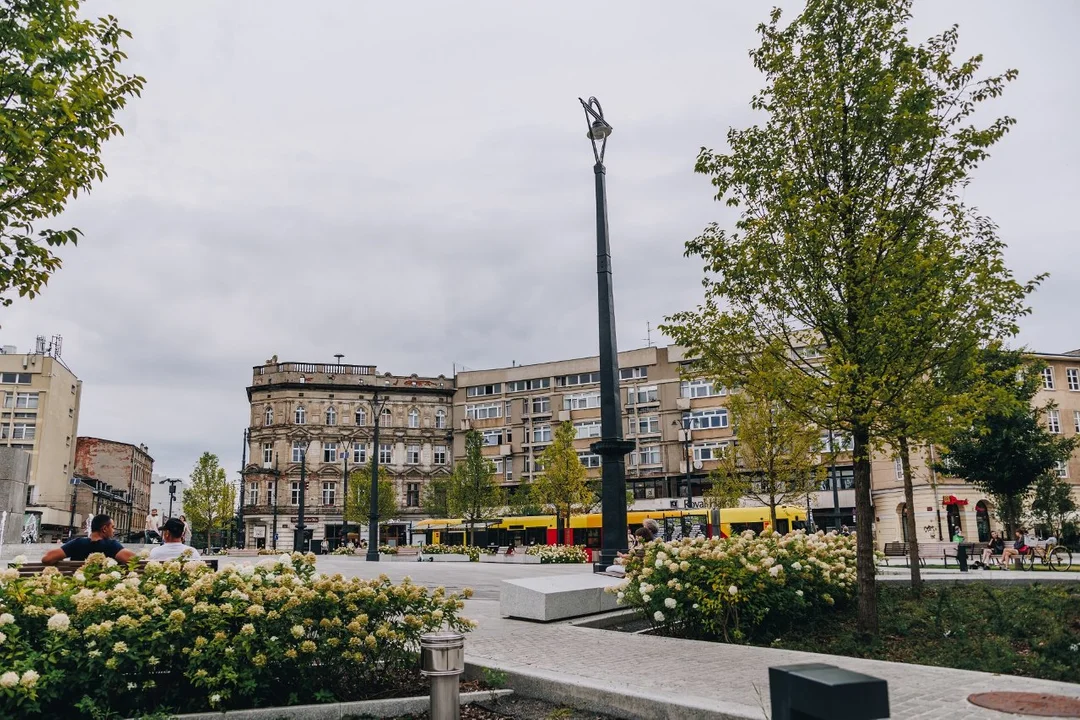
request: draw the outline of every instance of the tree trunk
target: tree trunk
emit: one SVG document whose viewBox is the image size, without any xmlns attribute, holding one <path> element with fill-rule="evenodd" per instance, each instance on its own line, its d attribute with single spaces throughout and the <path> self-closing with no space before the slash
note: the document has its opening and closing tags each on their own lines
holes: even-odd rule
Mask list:
<svg viewBox="0 0 1080 720">
<path fill-rule="evenodd" d="M 854 454 L 854 470 L 857 534 L 856 543 L 858 599 L 857 618 L 857 628 L 860 633 L 876 636 L 879 630 L 876 591 L 874 545 L 872 530 L 873 522 L 873 511 L 871 493 L 871 466 L 869 440 L 869 425 L 857 420 L 853 426 Z"/>
<path fill-rule="evenodd" d="M 771 529 L 773 532 L 777 532 L 776 507 L 776 499 L 774 495 L 770 495 L 770 504 L 769 502 L 770 509 Z"/>
<path fill-rule="evenodd" d="M 902 435 L 899 439 L 899 446 L 903 472 L 905 503 L 905 511 L 903 520 L 906 526 L 906 532 L 908 544 L 909 564 L 911 568 L 911 581 L 913 594 L 921 594 L 922 584 L 920 566 L 913 497 L 913 486 L 909 451 L 908 438 Z"/>
</svg>

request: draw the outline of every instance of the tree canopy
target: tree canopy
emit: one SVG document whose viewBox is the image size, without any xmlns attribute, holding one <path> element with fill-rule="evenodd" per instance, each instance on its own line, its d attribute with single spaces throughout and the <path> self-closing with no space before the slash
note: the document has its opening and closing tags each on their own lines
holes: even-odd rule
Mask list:
<svg viewBox="0 0 1080 720">
<path fill-rule="evenodd" d="M 350 471 L 348 491 L 345 501 L 345 517 L 352 522 L 366 525 L 370 519 L 371 475 L 371 466 L 369 464 Z M 384 467 L 380 466 L 378 480 L 378 518 L 380 522 L 393 517 L 399 509 L 396 491 L 392 480 Z"/>
<path fill-rule="evenodd" d="M 193 533 L 204 532 L 207 536 L 207 544 L 213 531 L 225 528 L 231 520 L 235 510 L 237 493 L 236 488 L 227 480 L 226 471 L 220 467 L 218 456 L 209 452 L 204 452 L 195 465 L 190 477 L 190 485 L 183 493 L 183 509 L 191 524 Z"/>
<path fill-rule="evenodd" d="M 465 434 L 465 459 L 456 464 L 449 482 L 448 504 L 452 515 L 459 515 L 469 527 L 470 535 L 470 542 L 475 542 L 475 531 L 476 525 L 495 519 L 505 502 L 505 495 L 496 478 L 494 463 L 482 454 L 483 440 L 479 432 L 471 430 Z"/>
<path fill-rule="evenodd" d="M 569 527 L 570 518 L 573 513 L 583 512 L 591 506 L 595 496 L 586 479 L 586 471 L 579 458 L 574 443 L 576 431 L 572 422 L 558 423 L 554 430 L 552 443 L 545 448 L 540 458 L 542 473 L 533 483 L 534 497 L 541 503 L 552 507 L 564 528 Z"/>
</svg>

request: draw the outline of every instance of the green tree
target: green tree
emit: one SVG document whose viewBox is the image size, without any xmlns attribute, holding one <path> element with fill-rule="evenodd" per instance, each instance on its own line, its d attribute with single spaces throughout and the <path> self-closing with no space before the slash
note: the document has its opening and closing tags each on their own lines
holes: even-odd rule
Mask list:
<svg viewBox="0 0 1080 720">
<path fill-rule="evenodd" d="M 701 360 L 701 371 L 731 386 L 741 386 L 763 352 L 798 371 L 783 401 L 823 428 L 833 419 L 852 437 L 856 502 L 859 630 L 873 635 L 878 629 L 870 472 L 879 412 L 905 397 L 914 381 L 947 362 L 954 337 L 972 341 L 1013 335 L 1032 284 L 1017 283 L 1007 269 L 993 223 L 964 205 L 961 193 L 971 173 L 1014 121 L 1005 117 L 978 128 L 971 117 L 981 101 L 999 95 L 1016 72 L 978 79 L 981 57 L 955 62 L 958 34 L 954 27 L 918 46 L 907 39 L 911 0 L 812 0 L 788 26 L 781 26 L 779 9 L 759 29 L 761 44 L 750 56 L 767 81 L 750 105 L 765 116 L 765 125 L 728 131 L 729 153 L 701 149 L 695 170 L 710 176 L 719 198 L 740 210 L 734 233 L 712 224 L 686 250 L 704 260 L 706 297 L 700 309 L 674 315 L 663 330 Z"/>
<path fill-rule="evenodd" d="M 139 76 L 122 74 L 118 68 L 126 56 L 119 48 L 121 40 L 130 36 L 111 16 L 94 20 L 79 18 L 79 0 L 12 0 L 0 6 L 0 156 L 0 305 L 10 305 L 10 290 L 33 299 L 62 263 L 52 249 L 78 240 L 79 229 L 35 229 L 36 223 L 59 215 L 69 199 L 87 191 L 106 175 L 100 152 L 105 141 L 123 131 L 114 119 L 130 97 L 140 95 L 144 80 Z"/>
<path fill-rule="evenodd" d="M 183 508 L 191 524 L 193 533 L 205 532 L 208 546 L 212 543 L 210 537 L 213 531 L 224 529 L 232 519 L 235 509 L 237 493 L 236 488 L 227 480 L 226 471 L 220 467 L 218 457 L 210 452 L 204 452 L 195 465 L 190 477 L 190 484 L 183 494 Z"/>
<path fill-rule="evenodd" d="M 723 522 L 722 509 L 738 507 L 747 490 L 745 478 L 738 474 L 730 474 L 722 470 L 713 469 L 709 474 L 710 485 L 703 493 L 703 503 L 707 508 L 717 510 L 719 518 L 717 525 L 717 532 L 721 533 L 720 528 Z"/>
<path fill-rule="evenodd" d="M 465 459 L 456 465 L 450 480 L 449 504 L 455 515 L 459 515 L 469 527 L 470 543 L 475 544 L 475 525 L 495 519 L 505 503 L 505 495 L 496 478 L 494 463 L 482 455 L 483 441 L 479 432 L 471 429 L 465 436 Z"/>
<path fill-rule="evenodd" d="M 1077 510 L 1077 504 L 1072 494 L 1072 485 L 1066 480 L 1049 473 L 1039 477 L 1033 485 L 1032 491 L 1031 512 L 1037 523 L 1045 526 L 1050 534 L 1061 540 L 1065 523 L 1069 516 Z"/>
<path fill-rule="evenodd" d="M 454 517 L 450 503 L 450 495 L 451 477 L 442 475 L 433 478 L 424 488 L 421 498 L 421 507 L 426 514 L 433 518 L 444 519 Z"/>
<path fill-rule="evenodd" d="M 570 526 L 571 514 L 579 513 L 591 506 L 596 496 L 586 480 L 586 471 L 579 458 L 574 445 L 576 430 L 570 421 L 557 424 L 553 434 L 553 442 L 543 452 L 540 458 L 543 472 L 533 483 L 536 498 L 542 503 L 551 507 L 558 520 L 557 524 L 563 531 Z M 559 543 L 565 542 L 564 537 L 560 536 Z"/>
<path fill-rule="evenodd" d="M 1039 478 L 1051 473 L 1058 462 L 1067 460 L 1076 446 L 1076 438 L 1052 433 L 1043 425 L 1046 412 L 1054 407 L 1053 402 L 1041 407 L 1032 402 L 1042 383 L 1042 365 L 1025 359 L 1020 351 L 992 351 L 984 355 L 985 372 L 978 384 L 988 396 L 989 410 L 969 424 L 956 429 L 948 440 L 937 470 L 967 480 L 994 496 L 998 515 L 1010 534 L 1021 524 L 1025 497 Z"/>
<path fill-rule="evenodd" d="M 370 523 L 371 465 L 366 465 L 350 472 L 348 493 L 345 499 L 344 512 L 347 517 L 358 523 L 366 524 Z M 385 468 L 380 465 L 378 479 L 378 519 L 380 523 L 394 516 L 399 511 L 395 487 Z"/>
<path fill-rule="evenodd" d="M 534 484 L 528 481 L 522 481 L 514 492 L 507 497 L 508 511 L 523 516 L 535 516 L 545 514 L 545 509 L 542 502 L 538 500 Z"/>
</svg>

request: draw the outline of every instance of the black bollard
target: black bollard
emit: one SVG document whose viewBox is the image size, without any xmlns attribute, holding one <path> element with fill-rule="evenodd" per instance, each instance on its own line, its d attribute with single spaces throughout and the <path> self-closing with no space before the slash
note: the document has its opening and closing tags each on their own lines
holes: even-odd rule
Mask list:
<svg viewBox="0 0 1080 720">
<path fill-rule="evenodd" d="M 827 665 L 814 663 L 769 668 L 770 696 L 772 708 L 772 720 L 878 720 L 889 718 L 888 689 L 885 680 Z"/>
<path fill-rule="evenodd" d="M 957 547 L 957 561 L 961 572 L 968 572 L 968 561 L 966 545 L 960 543 Z"/>
</svg>

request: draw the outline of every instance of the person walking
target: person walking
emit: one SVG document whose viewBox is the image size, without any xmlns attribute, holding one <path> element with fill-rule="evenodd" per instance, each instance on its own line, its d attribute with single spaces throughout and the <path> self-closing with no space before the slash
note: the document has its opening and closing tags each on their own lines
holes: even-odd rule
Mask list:
<svg viewBox="0 0 1080 720">
<path fill-rule="evenodd" d="M 192 531 L 190 523 L 186 519 L 185 515 L 181 514 L 179 519 L 184 524 L 183 539 L 183 543 L 190 545 L 192 536 Z"/>
<path fill-rule="evenodd" d="M 91 531 L 89 537 L 77 537 L 62 545 L 47 552 L 40 561 L 45 565 L 54 565 L 65 559 L 84 561 L 93 553 L 101 553 L 121 563 L 126 563 L 135 557 L 135 553 L 123 547 L 121 543 L 113 539 L 115 529 L 112 519 L 107 514 L 100 514 L 93 517 L 90 525 Z"/>
<path fill-rule="evenodd" d="M 157 508 L 153 508 L 146 517 L 144 529 L 146 539 L 149 541 L 161 542 L 160 530 L 161 518 L 159 517 Z"/>
</svg>

